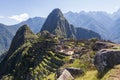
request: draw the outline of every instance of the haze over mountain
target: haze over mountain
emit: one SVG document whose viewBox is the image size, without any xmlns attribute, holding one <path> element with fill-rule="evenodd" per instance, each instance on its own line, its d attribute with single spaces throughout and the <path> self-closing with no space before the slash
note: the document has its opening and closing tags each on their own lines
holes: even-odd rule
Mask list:
<svg viewBox="0 0 120 80">
<path fill-rule="evenodd" d="M 9 26 L 9 25 L 5 27 L 12 33 L 15 34 L 18 28 L 23 25 L 26 24 L 30 26 L 30 27 L 34 33 L 38 33 L 40 30 L 45 20 L 45 18 L 41 17 L 36 17 L 32 18 L 29 18 L 29 19 L 18 24 L 12 25 Z"/>
<path fill-rule="evenodd" d="M 75 27 L 80 27 L 94 31 L 98 33 L 102 36 L 103 39 L 109 39 L 109 36 L 106 34 L 110 33 L 108 31 L 109 26 L 108 28 L 108 24 L 112 22 L 110 18 L 109 20 L 109 17 L 105 15 L 101 12 L 88 12 L 90 13 L 83 12 L 77 13 L 69 12 L 65 14 L 65 16 L 71 24 L 75 25 Z M 104 18 L 105 19 L 102 18 L 103 16 Z M 105 20 L 107 21 L 104 21 Z"/>
<path fill-rule="evenodd" d="M 105 12 L 100 11 L 96 12 L 98 11 L 88 12 L 81 11 L 80 13 L 75 13 L 70 11 L 70 12 L 64 14 L 67 20 L 76 27 L 80 27 L 91 30 L 98 33 L 102 36 L 102 38 L 106 40 L 110 40 L 114 42 L 120 43 L 119 27 L 119 23 L 118 25 L 120 16 L 119 12 L 120 14 L 120 10 L 117 11 L 112 14 L 109 14 Z"/>
</svg>

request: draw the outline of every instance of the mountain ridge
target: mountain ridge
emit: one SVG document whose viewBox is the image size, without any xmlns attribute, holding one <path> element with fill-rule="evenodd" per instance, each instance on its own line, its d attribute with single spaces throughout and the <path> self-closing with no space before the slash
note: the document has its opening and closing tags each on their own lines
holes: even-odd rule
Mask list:
<svg viewBox="0 0 120 80">
<path fill-rule="evenodd" d="M 101 39 L 100 38 L 99 34 L 96 33 L 91 31 L 90 33 L 89 31 L 85 29 L 79 28 L 79 31 L 77 27 L 76 29 L 73 25 L 69 24 L 69 23 L 62 13 L 60 9 L 54 9 L 48 16 L 44 24 L 43 25 L 42 29 L 41 30 L 41 31 L 46 30 L 53 34 L 63 37 L 67 38 L 80 39 L 84 39 L 95 38 L 93 37 L 97 38 Z M 79 37 L 78 35 L 82 35 L 85 36 L 84 34 L 89 34 L 87 35 L 86 36 L 86 38 L 81 37 L 83 36 Z M 90 34 L 92 32 L 94 34 L 98 34 L 95 36 Z M 81 31 L 83 32 L 80 34 L 80 29 L 83 29 Z M 92 37 L 89 37 L 90 36 Z M 90 38 L 87 38 L 88 37 Z"/>
</svg>

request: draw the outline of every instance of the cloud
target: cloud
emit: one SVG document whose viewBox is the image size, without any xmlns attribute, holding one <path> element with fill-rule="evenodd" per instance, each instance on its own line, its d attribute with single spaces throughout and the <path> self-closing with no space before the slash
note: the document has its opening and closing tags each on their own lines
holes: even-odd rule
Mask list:
<svg viewBox="0 0 120 80">
<path fill-rule="evenodd" d="M 119 6 L 115 6 L 114 9 L 116 12 L 120 7 Z"/>
<path fill-rule="evenodd" d="M 10 16 L 10 17 L 8 18 L 13 19 L 19 22 L 23 21 L 29 18 L 29 15 L 26 13 L 22 13 L 24 14 Z"/>
<path fill-rule="evenodd" d="M 4 16 L 0 16 L 0 18 L 6 18 Z"/>
</svg>

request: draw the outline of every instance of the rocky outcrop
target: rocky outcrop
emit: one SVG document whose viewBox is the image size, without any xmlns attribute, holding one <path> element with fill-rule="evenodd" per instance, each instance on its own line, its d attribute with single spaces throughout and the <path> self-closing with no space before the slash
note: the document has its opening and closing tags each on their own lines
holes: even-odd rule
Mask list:
<svg viewBox="0 0 120 80">
<path fill-rule="evenodd" d="M 79 68 L 66 68 L 71 74 L 74 78 L 75 78 L 82 75 L 84 73 L 83 70 L 82 70 Z"/>
<path fill-rule="evenodd" d="M 74 80 L 74 78 L 73 77 L 67 69 L 64 69 L 61 74 L 57 80 Z"/>
<path fill-rule="evenodd" d="M 66 68 L 62 69 L 58 69 L 56 73 L 56 76 L 57 80 L 72 80 L 77 77 L 82 75 L 84 73 L 83 70 L 82 70 L 79 68 Z M 67 79 L 64 79 L 65 78 Z"/>
<path fill-rule="evenodd" d="M 101 50 L 98 52 L 97 53 L 95 56 L 94 60 L 94 64 L 100 74 L 102 74 L 111 68 L 115 65 L 120 64 L 120 50 Z"/>
<path fill-rule="evenodd" d="M 110 48 L 114 46 L 114 44 L 108 42 L 104 42 L 99 41 L 95 42 L 95 43 L 92 47 L 93 50 L 98 51 L 98 50 Z"/>
<path fill-rule="evenodd" d="M 55 35 L 52 34 L 47 31 L 43 31 L 40 33 L 40 37 L 46 38 L 48 39 L 51 38 L 49 39 L 54 38 L 55 38 Z"/>
</svg>

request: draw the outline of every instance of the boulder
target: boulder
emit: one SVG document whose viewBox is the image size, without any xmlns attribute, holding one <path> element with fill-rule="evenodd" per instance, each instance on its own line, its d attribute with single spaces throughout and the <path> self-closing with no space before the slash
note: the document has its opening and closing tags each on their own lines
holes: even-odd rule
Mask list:
<svg viewBox="0 0 120 80">
<path fill-rule="evenodd" d="M 75 60 L 76 59 L 71 57 L 69 61 L 69 64 L 72 64 Z"/>
<path fill-rule="evenodd" d="M 115 65 L 120 64 L 120 50 L 111 50 L 105 49 L 107 50 L 103 49 L 99 51 L 98 51 L 96 55 L 95 56 L 94 60 L 94 64 L 100 74 L 105 72 L 111 68 Z"/>
<path fill-rule="evenodd" d="M 61 68 L 63 69 L 58 69 L 56 73 L 56 76 L 57 80 L 72 80 L 77 77 L 82 75 L 83 74 L 84 74 L 83 70 L 82 70 L 79 68 Z"/>
<path fill-rule="evenodd" d="M 82 75 L 84 72 L 82 69 L 78 68 L 66 68 L 66 70 L 68 70 L 74 78 L 75 78 Z"/>
<path fill-rule="evenodd" d="M 74 80 L 73 76 L 72 76 L 68 70 L 64 69 L 61 74 L 58 78 L 57 80 Z"/>
</svg>

